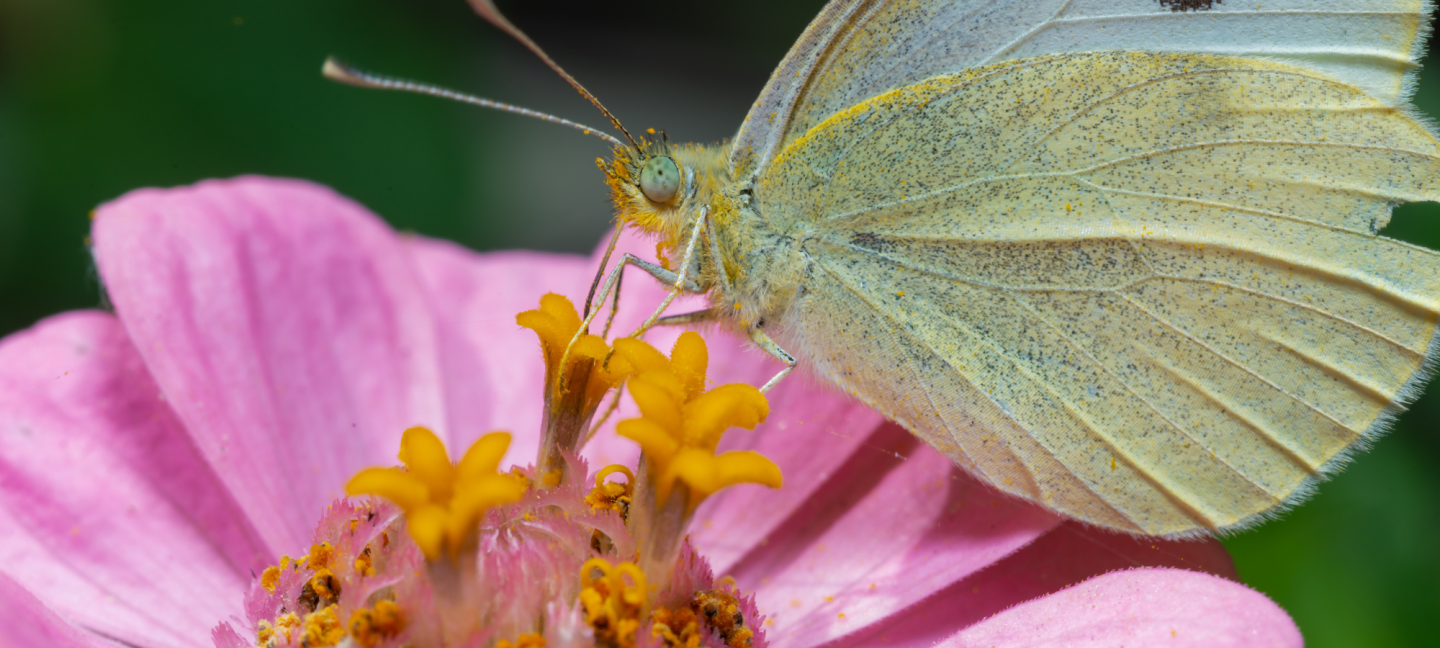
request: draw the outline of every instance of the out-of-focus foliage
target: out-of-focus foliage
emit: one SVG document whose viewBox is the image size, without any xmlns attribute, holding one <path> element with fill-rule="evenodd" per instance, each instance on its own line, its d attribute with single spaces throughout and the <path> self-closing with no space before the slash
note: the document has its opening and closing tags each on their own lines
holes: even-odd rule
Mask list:
<svg viewBox="0 0 1440 648">
<path fill-rule="evenodd" d="M 521 247 L 587 251 L 609 224 L 606 194 L 593 158 L 607 152 L 603 142 L 551 125 L 422 97 L 360 90 L 323 81 L 317 70 L 328 53 L 377 71 L 431 81 L 605 127 L 604 120 L 520 48 L 471 15 L 463 0 L 0 0 L 0 335 L 24 327 L 52 312 L 101 305 L 101 293 L 86 251 L 87 214 L 95 205 L 136 187 L 181 185 L 208 177 L 256 173 L 302 177 L 328 184 L 387 218 L 396 227 L 482 249 Z M 1297 511 L 1226 541 L 1246 582 L 1270 595 L 1293 615 L 1312 646 L 1413 646 L 1433 643 L 1440 609 L 1440 387 L 1434 386 L 1389 434 Z M 821 5 L 820 0 L 696 2 L 649 0 L 501 0 L 501 6 L 634 129 L 663 128 L 677 141 L 715 141 L 732 134 L 770 71 Z M 1440 249 L 1440 207 L 1415 204 L 1401 208 L 1385 234 Z M 1423 76 L 1417 102 L 1430 115 L 1440 114 L 1440 75 Z"/>
</svg>

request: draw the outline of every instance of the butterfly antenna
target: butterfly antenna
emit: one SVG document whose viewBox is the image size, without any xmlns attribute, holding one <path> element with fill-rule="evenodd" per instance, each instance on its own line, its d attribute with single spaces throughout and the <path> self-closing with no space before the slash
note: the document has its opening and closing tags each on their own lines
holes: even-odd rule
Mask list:
<svg viewBox="0 0 1440 648">
<path fill-rule="evenodd" d="M 600 137 L 616 147 L 624 147 L 625 143 L 609 134 L 579 123 L 545 113 L 454 91 L 441 87 L 373 74 L 355 68 L 330 57 L 323 63 L 322 74 L 327 78 L 339 82 L 360 87 L 401 91 L 429 95 L 479 106 L 527 116 L 570 127 L 589 135 Z"/>
<path fill-rule="evenodd" d="M 485 19 L 521 43 L 566 81 L 607 117 L 630 143 L 633 149 L 640 150 L 640 146 L 614 115 L 590 92 L 555 62 L 534 42 L 505 18 L 494 5 L 492 0 L 468 0 L 473 9 Z"/>
</svg>

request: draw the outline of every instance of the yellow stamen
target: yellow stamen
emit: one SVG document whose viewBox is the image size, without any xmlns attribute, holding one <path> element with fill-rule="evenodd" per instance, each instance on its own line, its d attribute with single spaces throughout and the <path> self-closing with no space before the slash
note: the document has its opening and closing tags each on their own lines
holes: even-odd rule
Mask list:
<svg viewBox="0 0 1440 648">
<path fill-rule="evenodd" d="M 363 576 L 374 576 L 375 572 L 373 564 L 373 557 L 371 548 L 367 545 L 355 560 L 353 565 L 356 572 Z"/>
<path fill-rule="evenodd" d="M 475 442 L 456 465 L 451 463 L 442 442 L 428 429 L 416 426 L 403 434 L 399 457 L 406 468 L 371 468 L 360 471 L 345 487 L 348 495 L 374 495 L 390 500 L 405 512 L 409 533 L 428 560 L 436 560 L 445 549 L 452 558 L 470 541 L 484 512 L 492 507 L 518 500 L 524 494 L 525 484 L 511 475 L 497 473 L 497 469 L 510 443 L 510 434 L 502 432 L 489 433 Z"/>
<path fill-rule="evenodd" d="M 266 591 L 273 594 L 277 588 L 280 575 L 280 569 L 275 566 L 269 566 L 262 572 L 261 579 L 261 585 Z"/>
<path fill-rule="evenodd" d="M 317 571 L 328 567 L 333 550 L 332 546 L 327 542 L 323 542 L 319 544 L 312 545 L 310 553 L 305 558 L 305 567 L 313 571 Z"/>
<path fill-rule="evenodd" d="M 613 566 L 605 559 L 593 558 L 584 563 L 580 570 L 581 586 L 580 600 L 588 623 L 593 630 L 597 644 L 633 648 L 635 644 L 635 634 L 645 613 L 648 600 L 648 585 L 644 574 L 634 563 L 626 562 Z M 597 570 L 601 574 L 598 579 L 594 574 Z"/>
<path fill-rule="evenodd" d="M 629 507 L 633 499 L 633 490 L 635 479 L 633 472 L 627 467 L 619 464 L 606 467 L 597 473 L 595 480 L 595 487 L 585 499 L 594 511 L 612 510 L 620 514 L 622 520 L 628 517 Z M 626 482 L 622 484 L 604 481 L 607 477 L 618 473 L 625 474 Z"/>
<path fill-rule="evenodd" d="M 257 635 L 260 645 L 267 645 L 277 634 L 284 635 L 280 643 L 289 643 L 292 630 L 301 626 L 300 618 L 294 612 L 288 612 L 276 618 L 274 624 L 261 620 L 257 625 Z"/>
<path fill-rule="evenodd" d="M 541 298 L 539 309 L 519 313 L 516 318 L 517 324 L 535 331 L 540 340 L 546 365 L 547 384 L 551 384 L 559 375 L 559 365 L 567 347 L 580 329 L 582 321 L 572 302 L 566 297 L 550 292 Z M 600 336 L 587 333 L 580 335 L 570 352 L 569 365 L 585 360 L 603 360 L 610 352 L 610 348 Z M 587 392 L 595 392 L 595 403 L 607 391 L 622 382 L 625 377 L 602 369 L 590 375 L 589 384 L 584 386 Z"/>
<path fill-rule="evenodd" d="M 652 636 L 662 638 L 668 648 L 697 648 L 702 632 L 700 628 L 702 624 L 721 637 L 729 648 L 750 648 L 754 633 L 745 625 L 738 601 L 732 593 L 722 590 L 695 592 L 687 607 L 673 609 L 658 607 L 652 614 Z"/>
<path fill-rule="evenodd" d="M 383 640 L 393 637 L 405 629 L 405 620 L 398 607 L 393 601 L 381 600 L 376 602 L 373 608 L 362 608 L 352 613 L 348 624 L 350 635 L 356 643 L 365 648 L 372 648 Z"/>
<path fill-rule="evenodd" d="M 346 630 L 340 625 L 337 615 L 337 606 L 329 606 L 317 612 L 307 615 L 305 619 L 302 645 L 311 648 L 337 645 L 341 641 L 346 638 Z"/>
<path fill-rule="evenodd" d="M 659 607 L 651 614 L 652 628 L 652 636 L 662 639 L 668 648 L 698 648 L 700 639 L 699 621 L 695 613 L 689 608 L 681 608 L 673 610 L 663 607 Z"/>
</svg>

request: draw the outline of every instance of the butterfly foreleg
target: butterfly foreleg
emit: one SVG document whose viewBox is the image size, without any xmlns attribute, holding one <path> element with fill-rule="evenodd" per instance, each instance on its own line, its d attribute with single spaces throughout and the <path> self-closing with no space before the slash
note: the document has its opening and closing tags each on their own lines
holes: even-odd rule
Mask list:
<svg viewBox="0 0 1440 648">
<path fill-rule="evenodd" d="M 685 325 L 689 324 L 713 321 L 719 318 L 719 309 L 715 308 L 710 308 L 702 310 L 662 317 L 655 322 L 655 326 L 666 326 Z"/>
<path fill-rule="evenodd" d="M 613 295 L 615 301 L 612 305 L 611 314 L 607 319 L 605 330 L 607 334 L 618 303 L 620 288 L 620 280 L 627 265 L 634 265 L 664 283 L 693 292 L 703 292 L 703 288 L 691 280 L 687 280 L 684 272 L 677 273 L 626 252 L 606 277 L 597 295 L 596 302 L 602 304 Z M 594 308 L 588 312 L 562 355 L 560 366 L 564 367 L 575 344 L 583 334 L 587 333 L 592 322 L 602 309 Z M 637 336 L 647 327 L 642 327 Z M 661 309 L 668 304 L 668 299 Z"/>
<path fill-rule="evenodd" d="M 703 223 L 707 231 L 708 247 L 713 266 L 717 275 L 719 285 L 727 291 L 731 288 L 728 276 L 723 264 L 717 237 L 713 235 L 714 230 L 707 213 L 705 213 Z M 683 325 L 720 319 L 721 315 L 721 308 L 716 307 L 708 309 L 659 318 L 654 324 L 657 326 Z"/>
<path fill-rule="evenodd" d="M 708 205 L 702 207 L 692 227 L 692 232 L 683 255 L 678 273 L 674 273 L 659 266 L 643 262 L 627 253 L 627 260 L 634 257 L 638 263 L 645 263 L 641 267 L 663 282 L 670 284 L 671 289 L 665 298 L 646 320 L 630 337 L 640 338 L 649 328 L 653 327 L 676 297 L 683 291 L 695 293 L 705 292 L 706 288 L 690 277 L 695 252 L 701 236 L 707 228 L 709 209 Z"/>
</svg>

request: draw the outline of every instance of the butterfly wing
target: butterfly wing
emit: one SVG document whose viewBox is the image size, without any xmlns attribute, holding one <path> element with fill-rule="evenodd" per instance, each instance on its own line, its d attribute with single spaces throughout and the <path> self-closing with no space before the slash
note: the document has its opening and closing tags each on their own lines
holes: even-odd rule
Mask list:
<svg viewBox="0 0 1440 648">
<path fill-rule="evenodd" d="M 1201 55 L 1114 52 L 1047 56 L 981 68 L 904 87 L 834 115 L 788 146 L 758 179 L 756 208 L 779 230 L 797 233 L 810 268 L 786 321 L 794 343 L 819 371 L 1002 489 L 1095 524 L 1151 535 L 1241 526 L 1303 494 L 1312 481 L 1370 438 L 1418 388 L 1426 365 L 1435 359 L 1440 308 L 1440 253 L 1378 236 L 1397 202 L 1440 199 L 1440 145 L 1424 127 L 1360 89 L 1300 68 L 1254 60 Z"/>
<path fill-rule="evenodd" d="M 997 62 L 1055 53 L 1109 50 L 1182 51 L 1269 58 L 1312 69 L 1361 88 L 1387 105 L 1398 105 L 1411 87 L 1428 29 L 1429 4 L 1416 0 L 1032 0 L 834 0 L 822 11 L 781 63 L 751 109 L 732 146 L 730 165 L 734 177 L 747 177 L 761 169 L 783 147 L 832 114 L 887 91 L 935 76 Z"/>
</svg>

